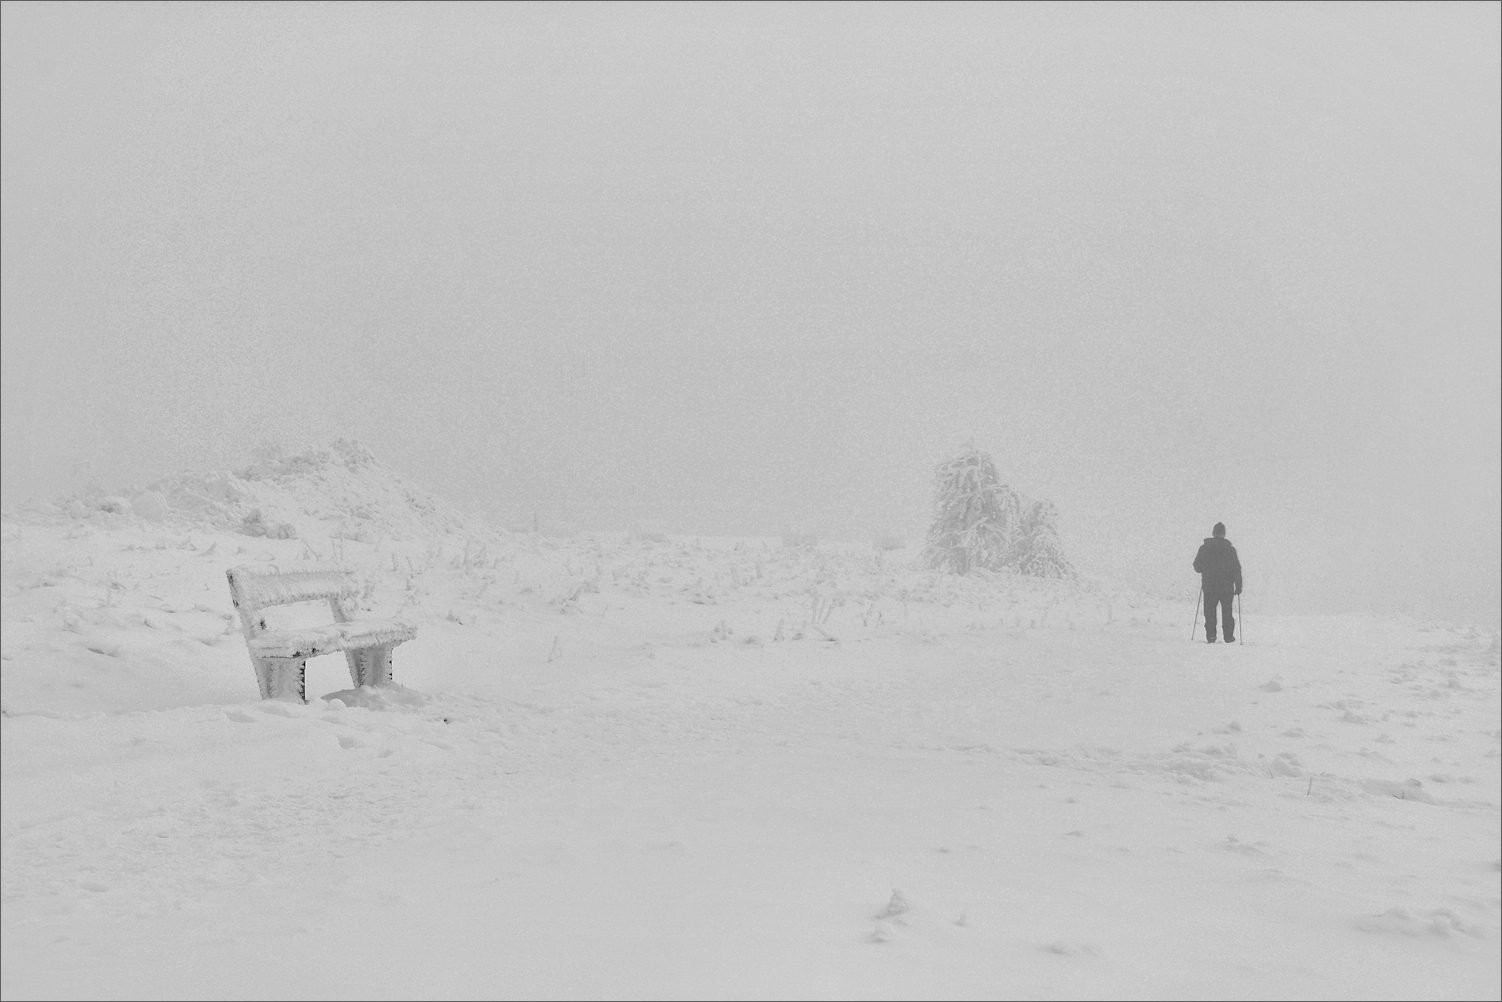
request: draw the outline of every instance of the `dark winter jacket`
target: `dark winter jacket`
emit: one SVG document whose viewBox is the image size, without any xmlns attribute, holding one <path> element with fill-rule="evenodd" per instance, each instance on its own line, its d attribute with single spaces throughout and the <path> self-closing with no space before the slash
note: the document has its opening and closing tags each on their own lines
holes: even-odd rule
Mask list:
<svg viewBox="0 0 1502 1002">
<path fill-rule="evenodd" d="M 1233 545 L 1223 537 L 1210 537 L 1205 539 L 1197 554 L 1193 564 L 1194 570 L 1202 574 L 1203 591 L 1207 594 L 1239 594 L 1242 589 L 1242 572 L 1237 553 Z"/>
</svg>

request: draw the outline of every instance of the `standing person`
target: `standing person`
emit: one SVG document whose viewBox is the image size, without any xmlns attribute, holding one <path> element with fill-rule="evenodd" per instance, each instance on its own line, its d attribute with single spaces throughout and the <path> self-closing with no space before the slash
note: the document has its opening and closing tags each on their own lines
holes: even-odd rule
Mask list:
<svg viewBox="0 0 1502 1002">
<path fill-rule="evenodd" d="M 1217 522 L 1213 528 L 1213 536 L 1205 539 L 1197 554 L 1193 564 L 1194 570 L 1201 573 L 1207 643 L 1216 643 L 1216 610 L 1218 605 L 1221 610 L 1222 632 L 1226 643 L 1234 643 L 1236 626 L 1232 611 L 1233 597 L 1242 592 L 1242 572 L 1236 549 L 1225 537 L 1226 529 L 1223 523 Z"/>
</svg>

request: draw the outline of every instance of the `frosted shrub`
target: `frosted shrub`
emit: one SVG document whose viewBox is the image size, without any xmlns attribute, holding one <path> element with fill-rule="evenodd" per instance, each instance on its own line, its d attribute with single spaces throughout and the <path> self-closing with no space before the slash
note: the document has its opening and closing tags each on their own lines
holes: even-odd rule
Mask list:
<svg viewBox="0 0 1502 1002">
<path fill-rule="evenodd" d="M 296 528 L 292 524 L 284 522 L 276 523 L 267 520 L 260 509 L 256 508 L 251 510 L 243 519 L 240 528 L 244 534 L 254 536 L 262 536 L 274 539 L 292 539 L 297 538 Z"/>
<path fill-rule="evenodd" d="M 1056 530 L 1057 508 L 1049 501 L 1037 501 L 1027 506 L 1022 515 L 1018 543 L 1016 568 L 1020 573 L 1036 577 L 1074 579 L 1077 573 L 1064 555 Z"/>
<path fill-rule="evenodd" d="M 793 549 L 810 549 L 816 546 L 819 538 L 810 526 L 800 524 L 796 527 L 785 523 L 782 528 L 781 539 L 783 547 Z"/>
<path fill-rule="evenodd" d="M 1050 502 L 1031 502 L 1001 481 L 990 456 L 972 445 L 936 468 L 935 513 L 921 560 L 922 566 L 966 575 L 972 567 L 993 570 L 1009 569 L 1037 577 L 1074 578 L 1075 572 L 1062 552 L 1055 526 L 1057 510 Z"/>
<path fill-rule="evenodd" d="M 635 539 L 652 542 L 667 542 L 667 527 L 665 521 L 642 519 L 633 523 L 631 535 Z"/>
<path fill-rule="evenodd" d="M 169 512 L 166 500 L 163 494 L 157 491 L 146 491 L 133 499 L 131 506 L 134 513 L 138 516 L 149 521 L 160 522 L 167 520 Z"/>
</svg>

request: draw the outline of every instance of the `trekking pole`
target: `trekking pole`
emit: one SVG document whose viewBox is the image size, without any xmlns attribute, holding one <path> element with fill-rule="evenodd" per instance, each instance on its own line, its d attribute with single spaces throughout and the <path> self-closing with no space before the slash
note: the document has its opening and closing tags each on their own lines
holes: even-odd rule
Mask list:
<svg viewBox="0 0 1502 1002">
<path fill-rule="evenodd" d="M 1199 611 L 1201 599 L 1203 592 L 1203 584 L 1197 594 L 1195 614 L 1191 624 L 1191 634 L 1189 639 L 1193 642 L 1198 623 Z"/>
<path fill-rule="evenodd" d="M 1239 591 L 1236 595 L 1238 640 L 1238 645 L 1244 645 L 1244 619 L 1241 613 L 1241 597 Z"/>
</svg>

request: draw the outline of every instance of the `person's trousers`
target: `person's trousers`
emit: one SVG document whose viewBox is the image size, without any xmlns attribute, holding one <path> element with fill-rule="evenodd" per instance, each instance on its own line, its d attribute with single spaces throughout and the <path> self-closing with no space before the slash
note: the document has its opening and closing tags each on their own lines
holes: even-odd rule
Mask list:
<svg viewBox="0 0 1502 1002">
<path fill-rule="evenodd" d="M 1229 592 L 1214 594 L 1206 593 L 1204 599 L 1206 638 L 1212 643 L 1216 638 L 1216 608 L 1220 607 L 1222 631 L 1226 643 L 1234 642 L 1236 625 L 1233 616 L 1234 593 Z"/>
</svg>

